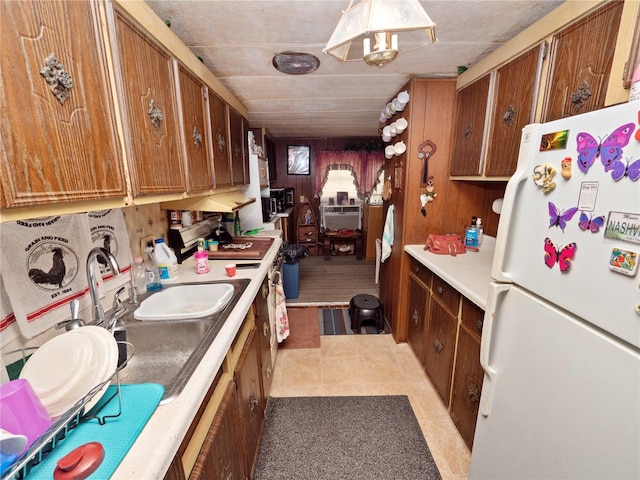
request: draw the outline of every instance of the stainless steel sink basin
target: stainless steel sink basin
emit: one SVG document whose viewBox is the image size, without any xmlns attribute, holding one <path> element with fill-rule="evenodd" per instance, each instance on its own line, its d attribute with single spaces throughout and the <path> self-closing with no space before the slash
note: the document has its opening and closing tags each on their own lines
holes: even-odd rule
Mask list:
<svg viewBox="0 0 640 480">
<path fill-rule="evenodd" d="M 204 284 L 232 284 L 234 289 L 232 297 L 223 309 L 214 314 L 204 317 L 192 319 L 168 320 L 149 322 L 135 319 L 135 309 L 131 311 L 119 321 L 114 331 L 116 340 L 130 342 L 136 351 L 118 375 L 121 383 L 156 383 L 164 385 L 165 391 L 161 404 L 168 403 L 180 393 L 214 340 L 249 283 L 249 278 L 217 282 L 208 282 Z M 127 345 L 119 344 L 120 352 L 119 365 L 127 360 Z M 180 286 L 165 287 L 169 289 Z"/>
</svg>

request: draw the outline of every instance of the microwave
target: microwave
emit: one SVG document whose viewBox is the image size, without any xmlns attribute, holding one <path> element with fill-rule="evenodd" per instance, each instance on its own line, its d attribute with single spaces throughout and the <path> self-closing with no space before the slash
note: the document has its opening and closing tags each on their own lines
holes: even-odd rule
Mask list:
<svg viewBox="0 0 640 480">
<path fill-rule="evenodd" d="M 295 201 L 294 190 L 293 186 L 288 188 L 284 188 L 285 192 L 285 208 L 290 208 L 295 206 Z"/>
<path fill-rule="evenodd" d="M 277 213 L 277 208 L 276 199 L 269 197 L 261 197 L 262 207 L 262 214 L 263 222 L 270 222 L 273 216 Z"/>
<path fill-rule="evenodd" d="M 270 197 L 275 200 L 276 204 L 276 213 L 284 213 L 287 207 L 286 208 L 285 188 L 271 188 L 270 191 Z"/>
</svg>

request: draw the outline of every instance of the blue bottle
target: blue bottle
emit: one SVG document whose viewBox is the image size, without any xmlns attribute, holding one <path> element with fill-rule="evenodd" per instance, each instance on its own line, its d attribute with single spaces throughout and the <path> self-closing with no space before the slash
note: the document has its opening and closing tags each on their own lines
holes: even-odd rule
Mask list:
<svg viewBox="0 0 640 480">
<path fill-rule="evenodd" d="M 465 245 L 472 247 L 478 247 L 478 229 L 476 223 L 478 218 L 474 216 L 472 218 L 471 225 L 466 229 L 465 234 Z"/>
</svg>

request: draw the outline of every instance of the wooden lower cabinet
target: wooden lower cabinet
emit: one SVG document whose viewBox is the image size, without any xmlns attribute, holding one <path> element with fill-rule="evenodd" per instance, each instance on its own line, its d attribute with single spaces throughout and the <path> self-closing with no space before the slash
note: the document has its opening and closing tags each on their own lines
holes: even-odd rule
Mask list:
<svg viewBox="0 0 640 480">
<path fill-rule="evenodd" d="M 243 442 L 246 453 L 246 471 L 251 473 L 257 454 L 264 417 L 264 403 L 262 398 L 258 350 L 258 343 L 255 327 L 248 337 L 234 373 L 234 379 L 237 386 L 237 396 L 239 404 L 239 412 L 242 425 Z"/>
<path fill-rule="evenodd" d="M 480 346 L 484 316 L 484 311 L 440 278 L 414 259 L 411 259 L 409 282 L 407 332 L 407 341 L 422 365 L 450 414 L 462 437 L 470 449 L 472 448 L 484 375 L 480 362 Z"/>
<path fill-rule="evenodd" d="M 255 320 L 256 325 L 260 360 L 262 391 L 263 395 L 262 402 L 266 408 L 266 401 L 269 396 L 271 388 L 273 375 L 273 370 L 271 348 L 272 327 L 270 323 L 269 314 L 268 298 L 269 294 L 269 279 L 265 278 L 256 297 L 254 304 L 256 313 Z"/>
<path fill-rule="evenodd" d="M 247 462 L 245 448 L 239 448 L 242 444 L 242 424 L 235 382 L 229 382 L 220 406 L 211 425 L 199 456 L 189 477 L 191 479 L 218 479 L 231 480 L 248 478 L 246 471 Z"/>
<path fill-rule="evenodd" d="M 453 365 L 456 339 L 457 317 L 450 312 L 436 297 L 432 296 L 429 312 L 429 322 L 426 339 L 424 367 L 438 393 L 447 407 L 449 404 L 449 397 L 451 382 L 451 374 Z"/>
</svg>

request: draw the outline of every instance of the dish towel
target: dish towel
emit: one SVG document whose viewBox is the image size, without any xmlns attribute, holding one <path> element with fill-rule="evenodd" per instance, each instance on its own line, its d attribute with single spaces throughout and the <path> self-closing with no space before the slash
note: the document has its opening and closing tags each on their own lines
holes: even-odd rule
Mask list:
<svg viewBox="0 0 640 480">
<path fill-rule="evenodd" d="M 279 344 L 289 336 L 290 331 L 286 306 L 286 298 L 283 287 L 281 274 L 278 274 L 278 282 L 272 282 L 272 287 L 275 291 L 273 308 L 274 312 L 276 337 Z"/>
<path fill-rule="evenodd" d="M 382 237 L 381 254 L 381 262 L 383 263 L 391 254 L 392 247 L 393 243 L 394 233 L 394 206 L 393 204 L 388 207 L 386 216 L 384 228 Z"/>
</svg>

